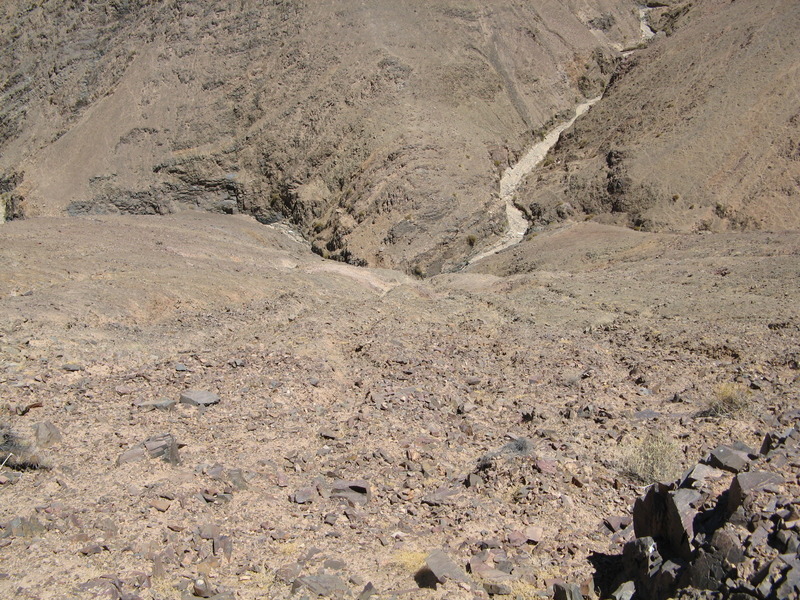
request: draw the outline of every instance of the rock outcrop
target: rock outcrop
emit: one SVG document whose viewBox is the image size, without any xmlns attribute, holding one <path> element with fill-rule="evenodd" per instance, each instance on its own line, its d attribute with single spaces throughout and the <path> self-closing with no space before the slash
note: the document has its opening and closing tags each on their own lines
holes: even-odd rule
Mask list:
<svg viewBox="0 0 800 600">
<path fill-rule="evenodd" d="M 634 539 L 626 543 L 620 559 L 620 573 L 606 591 L 616 600 L 635 598 L 661 600 L 668 598 L 703 598 L 775 600 L 798 597 L 800 591 L 800 488 L 800 432 L 793 428 L 779 435 L 768 434 L 759 452 L 739 444 L 718 447 L 677 481 L 669 485 L 655 484 L 633 506 Z"/>
</svg>

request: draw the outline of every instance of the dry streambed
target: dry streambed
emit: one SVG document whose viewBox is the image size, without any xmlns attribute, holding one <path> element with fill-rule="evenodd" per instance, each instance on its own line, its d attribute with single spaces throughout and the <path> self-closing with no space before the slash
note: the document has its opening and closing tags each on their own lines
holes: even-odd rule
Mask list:
<svg viewBox="0 0 800 600">
<path fill-rule="evenodd" d="M 542 140 L 533 145 L 514 166 L 505 170 L 500 181 L 500 200 L 505 203 L 508 228 L 504 235 L 496 242 L 484 250 L 469 259 L 466 266 L 471 265 L 500 252 L 518 243 L 523 239 L 528 227 L 528 222 L 523 213 L 514 204 L 514 194 L 521 183 L 544 159 L 549 151 L 558 141 L 561 134 L 575 123 L 577 119 L 588 111 L 602 96 L 598 96 L 578 105 L 573 116 L 569 121 L 559 124 L 547 133 Z"/>
</svg>

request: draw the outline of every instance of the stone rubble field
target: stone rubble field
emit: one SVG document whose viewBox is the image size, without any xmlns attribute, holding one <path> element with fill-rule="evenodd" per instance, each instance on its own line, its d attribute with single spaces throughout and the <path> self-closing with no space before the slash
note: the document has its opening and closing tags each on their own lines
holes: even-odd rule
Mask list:
<svg viewBox="0 0 800 600">
<path fill-rule="evenodd" d="M 634 585 L 639 597 L 780 598 L 796 596 L 798 503 L 798 328 L 796 275 L 799 241 L 795 234 L 659 235 L 574 223 L 537 236 L 464 272 L 426 279 L 326 262 L 283 233 L 247 218 L 186 213 L 168 217 L 104 217 L 47 221 L 61 236 L 41 236 L 42 220 L 4 224 L 2 299 L 2 403 L 6 460 L 0 476 L 0 589 L 5 597 L 38 599 L 345 598 L 629 598 Z"/>
</svg>

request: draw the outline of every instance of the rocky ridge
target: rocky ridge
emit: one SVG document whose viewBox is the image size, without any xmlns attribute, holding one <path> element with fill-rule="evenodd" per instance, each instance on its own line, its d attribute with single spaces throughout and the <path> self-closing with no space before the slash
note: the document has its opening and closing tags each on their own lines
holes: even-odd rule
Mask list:
<svg viewBox="0 0 800 600">
<path fill-rule="evenodd" d="M 797 112 L 798 80 L 795 73 L 799 51 L 793 31 L 800 25 L 800 12 L 793 2 L 741 3 L 713 0 L 662 7 L 650 12 L 649 21 L 659 33 L 643 50 L 630 54 L 613 77 L 600 104 L 563 137 L 542 168 L 519 190 L 517 204 L 538 227 L 577 216 L 656 231 L 784 230 L 798 227 L 800 117 Z"/>
<path fill-rule="evenodd" d="M 638 38 L 638 17 L 631 2 L 619 0 L 574 4 L 494 2 L 368 3 L 243 2 L 238 6 L 203 0 L 194 2 L 89 2 L 74 6 L 54 1 L 32 6 L 20 1 L 6 2 L 0 10 L 2 116 L 0 174 L 11 186 L 7 200 L 30 217 L 103 213 L 164 214 L 191 207 L 218 212 L 251 214 L 263 222 L 287 218 L 311 240 L 318 254 L 354 263 L 436 273 L 460 260 L 473 238 L 479 242 L 504 230 L 504 205 L 496 197 L 497 176 L 536 136 L 586 95 L 595 95 L 608 82 L 619 46 Z"/>
</svg>

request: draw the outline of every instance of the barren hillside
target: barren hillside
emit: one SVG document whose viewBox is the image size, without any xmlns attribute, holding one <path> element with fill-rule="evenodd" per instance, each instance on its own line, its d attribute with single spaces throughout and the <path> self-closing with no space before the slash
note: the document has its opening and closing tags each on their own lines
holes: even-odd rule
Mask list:
<svg viewBox="0 0 800 600">
<path fill-rule="evenodd" d="M 5 2 L 0 10 L 3 102 L 0 170 L 19 209 L 29 216 L 111 213 L 162 214 L 190 206 L 221 212 L 251 213 L 264 222 L 287 216 L 312 238 L 319 253 L 356 263 L 437 271 L 469 250 L 468 235 L 480 239 L 503 231 L 504 215 L 495 193 L 498 174 L 536 134 L 585 95 L 597 94 L 611 76 L 616 47 L 637 41 L 640 29 L 635 5 L 627 0 L 519 2 L 218 2 L 208 0 L 193 2 L 86 2 L 81 4 Z"/>
<path fill-rule="evenodd" d="M 717 446 L 736 441 L 757 449 L 764 434 L 797 423 L 798 308 L 797 269 L 800 241 L 796 234 L 661 235 L 592 224 L 565 225 L 473 268 L 488 271 L 442 275 L 423 282 L 404 275 L 326 261 L 283 233 L 247 217 L 184 212 L 173 216 L 117 216 L 29 219 L 3 224 L 0 339 L 3 436 L 11 464 L 36 464 L 38 468 L 0 471 L 0 592 L 7 598 L 193 600 L 203 596 L 202 579 L 220 600 L 323 597 L 428 598 L 539 598 L 563 580 L 588 591 L 625 572 L 596 569 L 596 558 L 619 553 L 635 532 L 627 525 L 633 501 L 655 477 L 669 479 Z M 439 583 L 418 574 L 433 551 L 444 552 L 451 568 Z M 777 492 L 797 499 L 798 482 L 791 467 L 774 463 L 787 481 Z M 730 411 L 713 408 L 729 396 L 736 401 Z M 190 404 L 200 391 L 210 406 Z"/>
<path fill-rule="evenodd" d="M 623 0 L 374 1 L 210 0 L 4 1 L 0 6 L 0 331 L 0 597 L 24 600 L 310 600 L 493 600 L 778 600 L 800 597 L 800 238 L 797 217 L 798 4 L 785 0 L 654 2 L 648 8 Z M 540 145 L 566 128 L 550 154 Z M 648 42 L 641 17 L 659 32 Z M 589 110 L 567 128 L 577 105 Z"/>
<path fill-rule="evenodd" d="M 539 225 L 561 219 L 573 210 L 597 216 L 597 220 L 661 231 L 734 230 L 749 229 L 782 230 L 800 227 L 800 47 L 796 33 L 800 24 L 800 5 L 792 0 L 741 2 L 710 0 L 676 5 L 650 13 L 654 26 L 670 33 L 657 36 L 648 47 L 629 56 L 616 73 L 600 104 L 571 131 L 548 159 L 549 166 L 531 178 L 516 200 Z"/>
</svg>

